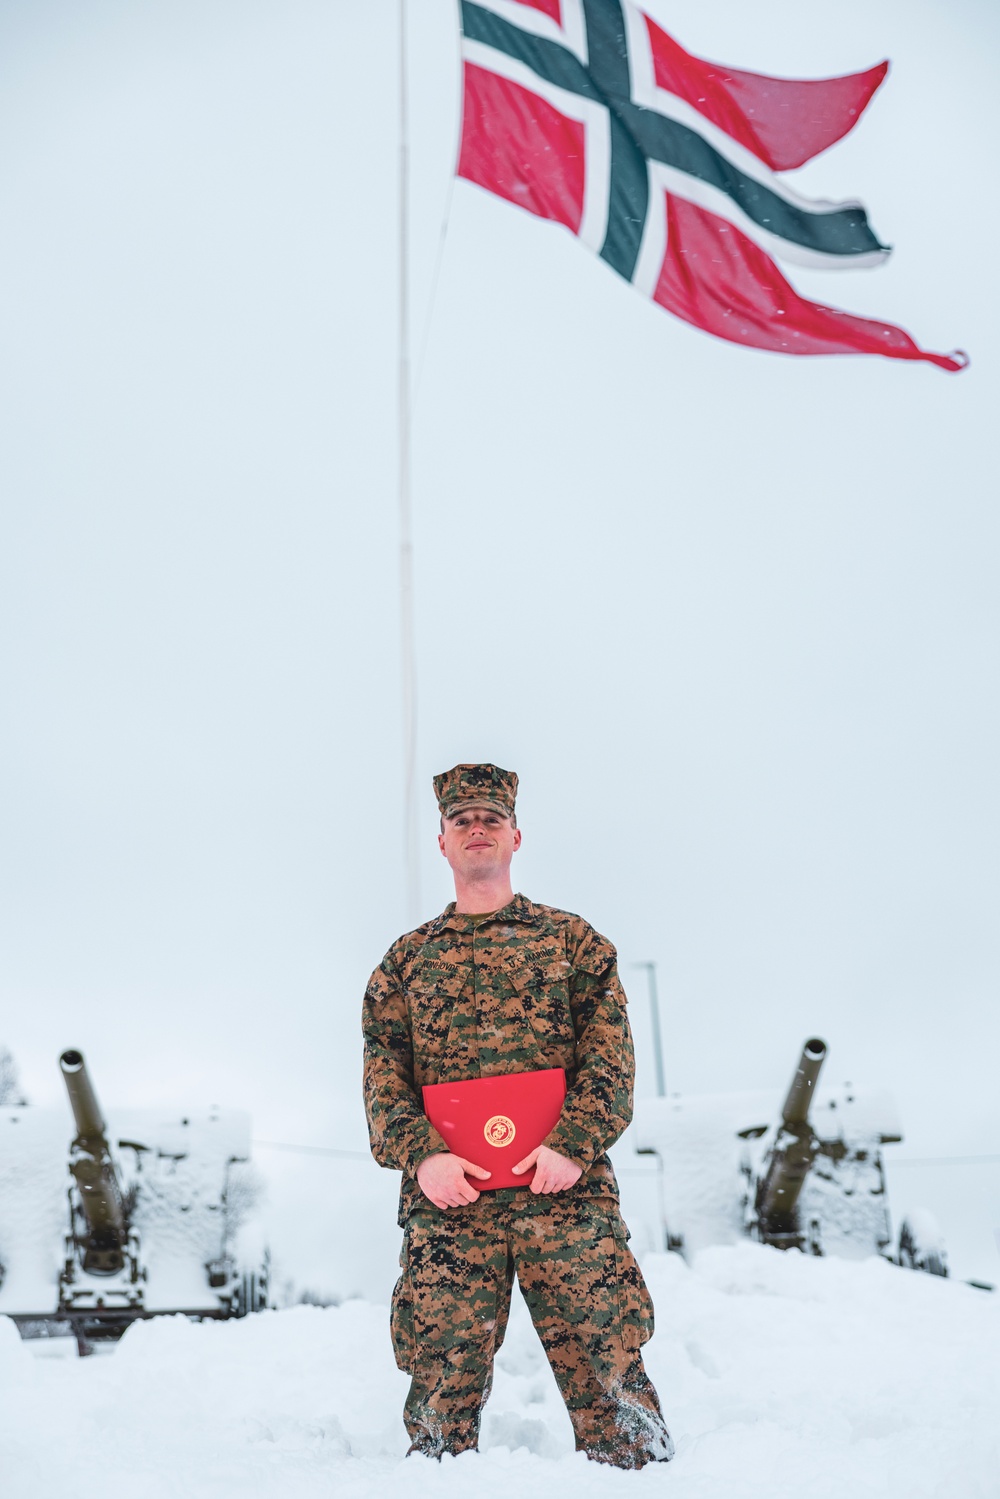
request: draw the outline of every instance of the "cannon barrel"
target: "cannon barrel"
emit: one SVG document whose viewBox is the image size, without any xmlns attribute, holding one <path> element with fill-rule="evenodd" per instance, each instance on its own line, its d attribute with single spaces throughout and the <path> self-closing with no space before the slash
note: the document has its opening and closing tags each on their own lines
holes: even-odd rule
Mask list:
<svg viewBox="0 0 1000 1499">
<path fill-rule="evenodd" d="M 70 1049 L 63 1052 L 58 1060 L 66 1086 L 79 1138 L 90 1141 L 104 1140 L 106 1133 L 106 1125 L 83 1056 L 79 1051 Z"/>
<path fill-rule="evenodd" d="M 86 1234 L 78 1237 L 83 1253 L 83 1269 L 96 1274 L 112 1274 L 122 1269 L 128 1233 L 122 1192 L 106 1135 L 106 1125 L 82 1055 L 78 1050 L 67 1050 L 60 1056 L 59 1065 L 66 1084 L 77 1132 L 70 1155 L 70 1170 L 78 1187 L 80 1204 L 86 1224 Z"/>
<path fill-rule="evenodd" d="M 817 1151 L 817 1142 L 808 1120 L 808 1115 L 813 1093 L 827 1050 L 825 1042 L 818 1038 L 811 1038 L 806 1042 L 782 1110 L 782 1125 L 772 1148 L 765 1173 L 758 1186 L 756 1205 L 760 1233 L 764 1241 L 784 1245 L 799 1242 L 797 1207 L 799 1198 Z"/>
<path fill-rule="evenodd" d="M 806 1042 L 782 1110 L 782 1120 L 789 1129 L 799 1129 L 806 1124 L 813 1093 L 827 1050 L 825 1042 L 818 1038 L 810 1038 Z"/>
</svg>

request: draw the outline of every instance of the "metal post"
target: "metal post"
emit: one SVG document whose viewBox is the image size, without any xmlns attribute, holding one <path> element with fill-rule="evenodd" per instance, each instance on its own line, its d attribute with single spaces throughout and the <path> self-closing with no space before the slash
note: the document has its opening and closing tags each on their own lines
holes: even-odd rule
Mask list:
<svg viewBox="0 0 1000 1499">
<path fill-rule="evenodd" d="M 653 960 L 634 964 L 631 966 L 647 970 L 652 1026 L 654 1059 L 656 1074 L 658 1097 L 666 1097 L 665 1079 L 660 1018 L 656 977 L 656 964 Z"/>
<path fill-rule="evenodd" d="M 415 795 L 416 729 L 417 718 L 416 663 L 414 635 L 414 579 L 411 492 L 411 408 L 409 274 L 409 180 L 407 46 L 406 0 L 399 0 L 399 288 L 398 437 L 399 456 L 398 493 L 400 532 L 400 600 L 405 862 L 409 917 L 415 927 L 420 920 L 419 857 Z"/>
</svg>

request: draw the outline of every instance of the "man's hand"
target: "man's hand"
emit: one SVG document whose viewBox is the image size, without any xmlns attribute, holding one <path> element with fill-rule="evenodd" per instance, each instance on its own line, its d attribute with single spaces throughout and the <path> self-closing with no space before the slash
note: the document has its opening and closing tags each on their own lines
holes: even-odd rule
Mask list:
<svg viewBox="0 0 1000 1499">
<path fill-rule="evenodd" d="M 467 1179 L 467 1175 L 484 1180 L 488 1179 L 491 1173 L 471 1162 L 451 1153 L 439 1153 L 426 1157 L 418 1166 L 416 1175 L 418 1183 L 425 1196 L 440 1210 L 476 1202 L 481 1195 Z"/>
<path fill-rule="evenodd" d="M 512 1169 L 514 1174 L 523 1174 L 535 1165 L 536 1171 L 530 1185 L 533 1193 L 551 1193 L 563 1191 L 575 1184 L 582 1175 L 582 1168 L 568 1158 L 544 1145 L 540 1145 Z"/>
</svg>

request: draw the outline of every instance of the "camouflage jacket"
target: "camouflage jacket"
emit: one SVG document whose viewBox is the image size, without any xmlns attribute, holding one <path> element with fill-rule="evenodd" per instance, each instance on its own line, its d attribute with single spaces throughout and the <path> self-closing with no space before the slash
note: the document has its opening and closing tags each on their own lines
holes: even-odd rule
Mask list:
<svg viewBox="0 0 1000 1499">
<path fill-rule="evenodd" d="M 449 1148 L 423 1113 L 420 1091 L 422 1085 L 557 1067 L 566 1069 L 568 1091 L 559 1121 L 544 1143 L 578 1163 L 585 1170 L 573 1194 L 617 1199 L 617 1184 L 606 1152 L 631 1120 L 634 1059 L 625 996 L 618 978 L 615 948 L 578 916 L 534 903 L 518 894 L 504 909 L 486 916 L 459 915 L 451 904 L 441 915 L 396 941 L 370 979 L 363 1006 L 365 1103 L 373 1156 L 381 1165 L 403 1171 L 400 1224 L 418 1204 L 427 1205 L 414 1176 L 424 1157 Z"/>
</svg>

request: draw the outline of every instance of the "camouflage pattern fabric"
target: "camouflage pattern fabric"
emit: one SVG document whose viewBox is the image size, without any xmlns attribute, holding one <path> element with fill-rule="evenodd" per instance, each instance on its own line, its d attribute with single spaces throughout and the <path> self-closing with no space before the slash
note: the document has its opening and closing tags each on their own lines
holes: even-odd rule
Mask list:
<svg viewBox="0 0 1000 1499">
<path fill-rule="evenodd" d="M 393 1294 L 392 1335 L 397 1364 L 412 1376 L 404 1416 L 413 1450 L 433 1457 L 476 1447 L 481 1415 L 491 1384 L 494 1355 L 502 1344 L 515 1273 L 571 1418 L 577 1448 L 593 1459 L 629 1469 L 672 1457 L 673 1447 L 654 1389 L 644 1370 L 640 1347 L 653 1333 L 653 1307 L 616 1205 L 572 1196 L 534 1196 L 518 1189 L 482 1194 L 476 1203 L 444 1213 L 429 1205 L 411 1214 L 404 1238 L 400 1278 Z"/>
<path fill-rule="evenodd" d="M 492 807 L 509 817 L 514 815 L 519 780 L 517 774 L 488 763 L 484 764 L 461 764 L 434 777 L 433 784 L 439 810 L 443 817 L 453 816 L 462 805 Z"/>
<path fill-rule="evenodd" d="M 403 1171 L 399 1224 L 427 1202 L 414 1178 L 423 1158 L 448 1147 L 423 1113 L 420 1090 L 423 1085 L 558 1067 L 566 1069 L 568 1091 L 559 1121 L 544 1143 L 581 1165 L 584 1173 L 571 1195 L 617 1201 L 617 1185 L 606 1152 L 631 1121 L 634 1056 L 624 994 L 618 979 L 615 948 L 578 916 L 540 905 L 518 894 L 504 909 L 486 916 L 459 915 L 451 904 L 440 916 L 397 940 L 370 979 L 363 1007 L 365 1049 L 364 1090 L 372 1153 L 381 1165 Z"/>
</svg>

